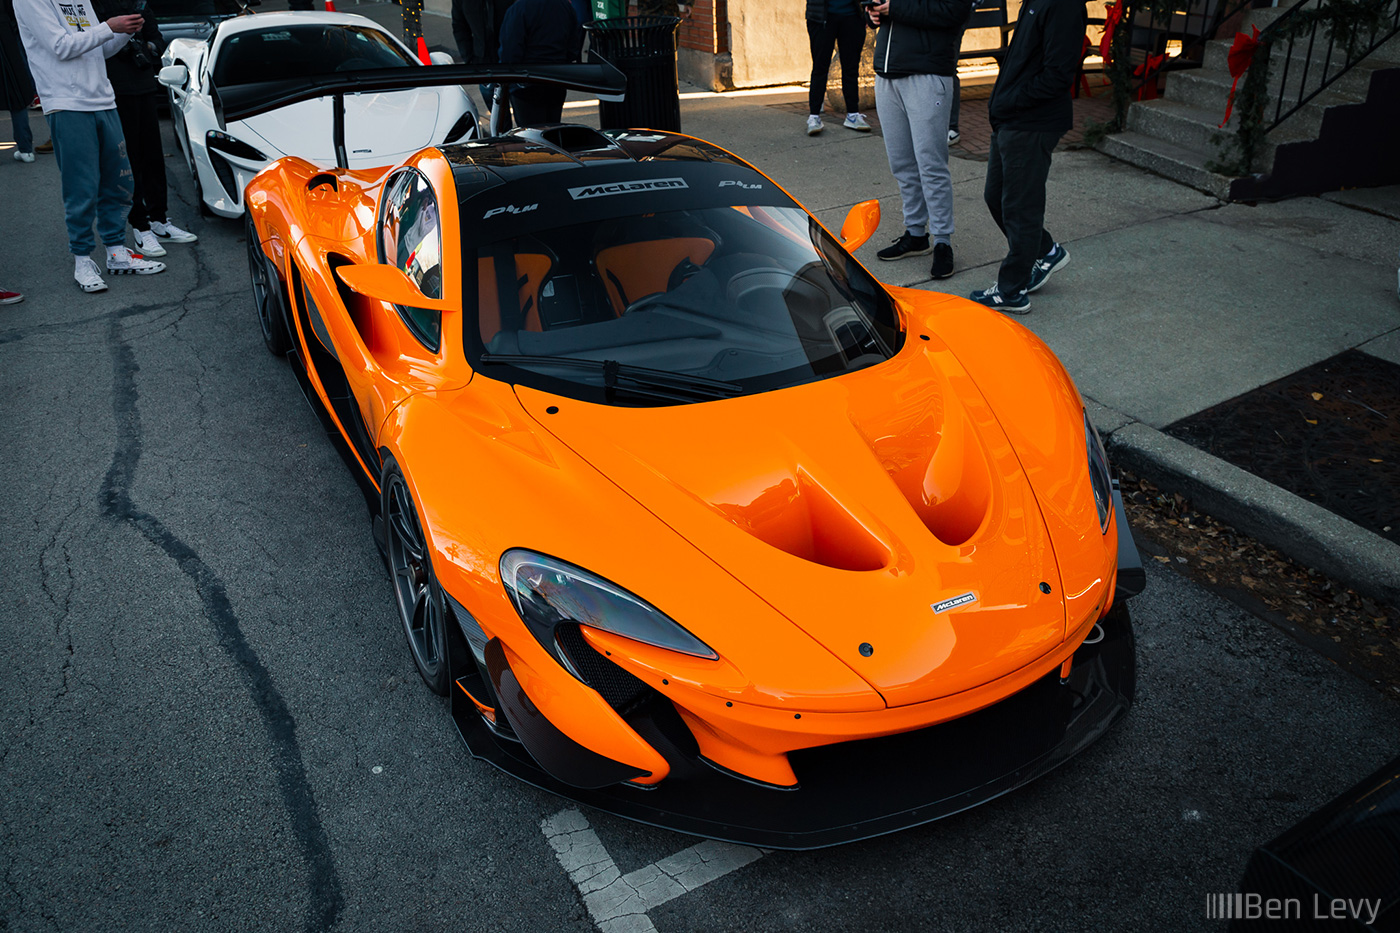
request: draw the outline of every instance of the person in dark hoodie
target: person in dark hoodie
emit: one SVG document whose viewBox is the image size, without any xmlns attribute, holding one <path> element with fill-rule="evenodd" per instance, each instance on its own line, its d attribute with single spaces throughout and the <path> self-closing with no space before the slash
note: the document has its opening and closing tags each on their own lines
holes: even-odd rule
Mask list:
<svg viewBox="0 0 1400 933">
<path fill-rule="evenodd" d="M 561 64 L 577 62 L 581 54 L 583 34 L 570 0 L 514 0 L 501 25 L 499 59 L 502 64 Z M 520 126 L 560 123 L 567 89 L 560 87 L 522 85 L 510 88 L 510 101 L 515 121 Z"/>
<path fill-rule="evenodd" d="M 874 57 L 876 77 L 876 106 L 881 121 L 890 169 L 899 186 L 906 230 L 891 246 L 877 252 L 880 260 L 895 260 L 934 253 L 930 274 L 936 280 L 953 275 L 954 265 L 951 236 L 954 231 L 952 182 L 948 164 L 948 134 L 951 103 L 962 31 L 973 10 L 968 0 L 886 0 L 867 7 L 870 21 L 878 27 Z"/>
<path fill-rule="evenodd" d="M 971 299 L 997 310 L 1023 314 L 1030 311 L 1029 293 L 1041 287 L 1051 274 L 1067 264 L 1070 255 L 1044 228 L 1046 185 L 1054 147 L 1073 122 L 1071 93 L 1080 63 L 1086 22 L 1085 0 L 1028 0 L 1023 8 L 988 105 L 992 137 L 983 197 L 994 220 L 1007 238 L 1008 252 L 1000 267 L 995 285 L 970 294 Z"/>
<path fill-rule="evenodd" d="M 158 106 L 165 97 L 165 90 L 156 79 L 165 42 L 153 17 L 145 19 L 139 32 L 116 54 L 107 59 L 106 66 L 124 136 L 134 184 L 129 220 L 138 254 L 156 258 L 167 254 L 162 242 L 189 243 L 197 241 L 197 236 L 177 226 L 168 217 L 168 191 Z M 131 0 L 95 0 L 102 15 L 114 15 L 133 12 Z"/>
</svg>

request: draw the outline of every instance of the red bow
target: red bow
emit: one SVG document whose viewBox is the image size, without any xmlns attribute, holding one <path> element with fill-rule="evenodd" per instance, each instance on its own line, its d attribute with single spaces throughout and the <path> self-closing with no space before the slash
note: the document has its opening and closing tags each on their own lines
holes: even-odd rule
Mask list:
<svg viewBox="0 0 1400 933">
<path fill-rule="evenodd" d="M 1123 2 L 1107 5 L 1104 29 L 1099 48 L 1101 58 L 1105 64 L 1109 62 L 1113 36 L 1117 25 L 1121 22 L 1123 15 Z"/>
<path fill-rule="evenodd" d="M 1254 25 L 1252 37 L 1238 31 L 1227 57 L 1229 72 L 1234 79 L 1227 100 L 1227 106 L 1224 118 L 1219 126 L 1223 128 L 1231 116 L 1234 96 L 1239 80 L 1250 67 L 1259 44 L 1260 30 Z"/>
</svg>

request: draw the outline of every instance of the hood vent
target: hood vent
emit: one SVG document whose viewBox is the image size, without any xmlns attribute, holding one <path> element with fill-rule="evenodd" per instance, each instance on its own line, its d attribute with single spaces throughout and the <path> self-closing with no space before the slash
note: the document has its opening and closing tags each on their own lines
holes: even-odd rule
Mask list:
<svg viewBox="0 0 1400 933">
<path fill-rule="evenodd" d="M 715 498 L 748 498 L 745 504 L 712 502 L 712 506 L 731 523 L 771 546 L 803 560 L 840 570 L 871 571 L 884 568 L 893 559 L 889 549 L 854 517 L 824 488 L 799 468 L 794 473 L 783 476 L 761 490 L 742 490 L 753 495 L 740 495 L 739 489 Z"/>
</svg>

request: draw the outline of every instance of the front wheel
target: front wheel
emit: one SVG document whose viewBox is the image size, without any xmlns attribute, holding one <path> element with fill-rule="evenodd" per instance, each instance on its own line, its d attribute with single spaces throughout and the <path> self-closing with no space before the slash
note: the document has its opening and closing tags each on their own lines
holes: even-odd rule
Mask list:
<svg viewBox="0 0 1400 933">
<path fill-rule="evenodd" d="M 447 624 L 446 600 L 432 570 L 430 553 L 408 485 L 397 463 L 388 458 L 381 483 L 382 507 L 386 532 L 387 556 L 397 609 L 416 667 L 426 685 L 438 695 L 446 694 L 448 687 Z"/>
<path fill-rule="evenodd" d="M 270 352 L 278 357 L 285 356 L 291 347 L 282 298 L 283 291 L 280 277 L 273 268 L 261 248 L 258 232 L 250 215 L 245 222 L 247 250 L 252 296 L 265 345 Z"/>
</svg>

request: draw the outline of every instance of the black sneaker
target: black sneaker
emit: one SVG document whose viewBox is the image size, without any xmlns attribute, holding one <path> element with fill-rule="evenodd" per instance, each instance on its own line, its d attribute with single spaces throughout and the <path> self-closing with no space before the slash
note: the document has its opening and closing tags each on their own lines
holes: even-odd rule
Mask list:
<svg viewBox="0 0 1400 933">
<path fill-rule="evenodd" d="M 881 260 L 892 261 L 911 257 L 927 255 L 931 252 L 929 236 L 915 236 L 906 231 L 895 240 L 891 246 L 877 252 L 877 257 Z"/>
<path fill-rule="evenodd" d="M 970 299 L 989 308 L 996 310 L 1017 314 L 1025 314 L 1030 312 L 1030 304 L 1027 290 L 1023 290 L 1013 295 L 1005 295 L 1000 292 L 997 285 L 993 284 L 990 288 L 973 292 L 969 295 Z"/>
<path fill-rule="evenodd" d="M 952 248 L 949 244 L 936 243 L 933 248 L 933 259 L 930 274 L 933 279 L 943 279 L 952 276 L 954 271 L 954 260 Z"/>
</svg>

